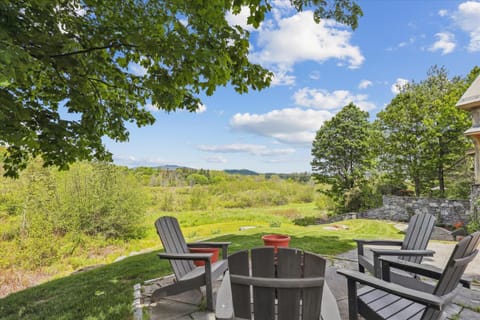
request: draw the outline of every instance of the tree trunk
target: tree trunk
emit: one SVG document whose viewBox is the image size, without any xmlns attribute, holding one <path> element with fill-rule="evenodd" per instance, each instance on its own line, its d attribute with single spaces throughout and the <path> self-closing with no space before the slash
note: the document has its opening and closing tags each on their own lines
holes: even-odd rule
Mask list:
<svg viewBox="0 0 480 320">
<path fill-rule="evenodd" d="M 444 169 L 443 160 L 446 152 L 444 152 L 443 140 L 441 136 L 438 138 L 439 148 L 439 161 L 437 170 L 438 176 L 440 195 L 440 197 L 443 198 L 445 197 L 445 188 L 444 173 Z"/>
<path fill-rule="evenodd" d="M 440 195 L 438 195 L 442 198 L 446 197 L 445 196 L 445 191 L 444 174 L 443 163 L 440 163 L 438 169 L 438 176 Z"/>
<path fill-rule="evenodd" d="M 420 178 L 417 174 L 417 177 L 416 175 L 414 179 L 415 189 L 415 193 L 416 197 L 419 197 L 421 192 L 420 183 Z"/>
</svg>

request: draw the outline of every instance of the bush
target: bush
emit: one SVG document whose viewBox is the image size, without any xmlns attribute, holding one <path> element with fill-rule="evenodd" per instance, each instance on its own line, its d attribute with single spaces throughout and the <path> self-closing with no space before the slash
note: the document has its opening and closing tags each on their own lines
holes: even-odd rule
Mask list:
<svg viewBox="0 0 480 320">
<path fill-rule="evenodd" d="M 168 211 L 170 212 L 175 210 L 175 198 L 173 193 L 168 190 L 166 190 L 162 193 L 162 197 L 160 200 L 160 209 L 163 211 Z"/>
<path fill-rule="evenodd" d="M 315 196 L 315 204 L 317 208 L 323 210 L 330 211 L 334 210 L 336 205 L 333 199 L 327 195 L 323 193 L 317 193 Z"/>
<path fill-rule="evenodd" d="M 315 225 L 317 220 L 316 217 L 312 216 L 308 216 L 306 217 L 298 218 L 293 220 L 293 223 L 296 225 L 302 226 Z"/>
<path fill-rule="evenodd" d="M 61 228 L 66 232 L 81 232 L 92 236 L 102 235 L 108 238 L 137 238 L 143 233 L 142 220 L 146 209 L 145 205 L 146 199 L 139 183 L 133 174 L 122 168 L 113 165 L 102 163 L 91 164 L 82 162 L 71 167 L 70 171 L 61 173 L 58 202 L 60 203 L 60 211 L 58 215 L 58 219 L 65 222 Z"/>
<path fill-rule="evenodd" d="M 187 176 L 187 180 L 190 185 L 192 186 L 196 184 L 203 185 L 205 185 L 209 183 L 209 181 L 207 177 L 201 174 L 195 173 L 194 173 Z"/>
<path fill-rule="evenodd" d="M 191 210 L 199 210 L 206 209 L 208 204 L 208 200 L 209 196 L 207 190 L 202 187 L 198 186 L 194 186 L 196 187 L 191 188 L 190 197 L 190 202 L 189 200 Z"/>
<path fill-rule="evenodd" d="M 467 228 L 469 234 L 473 233 L 477 231 L 480 231 L 480 219 L 476 218 L 478 219 L 473 219 L 468 223 Z"/>
<path fill-rule="evenodd" d="M 367 185 L 361 186 L 361 188 L 357 186 L 345 192 L 344 200 L 345 202 L 344 208 L 345 212 L 356 212 L 367 209 L 377 207 L 381 205 L 382 201 L 381 195 L 377 193 L 374 193 L 372 189 Z"/>
</svg>

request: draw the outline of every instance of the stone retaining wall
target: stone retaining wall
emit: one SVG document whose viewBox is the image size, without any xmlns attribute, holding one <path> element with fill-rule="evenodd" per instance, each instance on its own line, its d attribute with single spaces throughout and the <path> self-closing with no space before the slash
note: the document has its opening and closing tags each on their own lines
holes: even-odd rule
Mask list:
<svg viewBox="0 0 480 320">
<path fill-rule="evenodd" d="M 437 224 L 452 225 L 459 222 L 466 224 L 470 219 L 470 200 L 453 200 L 434 198 L 421 198 L 392 196 L 383 196 L 383 207 L 372 209 L 357 215 L 362 218 L 381 219 L 399 221 L 409 221 L 410 217 L 418 213 L 429 213 L 433 215 L 437 218 Z"/>
</svg>

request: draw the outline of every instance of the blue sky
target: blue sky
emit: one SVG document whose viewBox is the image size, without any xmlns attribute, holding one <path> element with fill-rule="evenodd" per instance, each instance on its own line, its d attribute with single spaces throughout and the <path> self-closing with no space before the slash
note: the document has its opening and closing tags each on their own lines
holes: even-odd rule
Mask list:
<svg viewBox="0 0 480 320">
<path fill-rule="evenodd" d="M 398 0 L 370 0 L 358 1 L 364 12 L 357 30 L 353 31 L 331 21 L 324 20 L 318 25 L 314 24 L 311 11 L 297 13 L 289 7 L 289 0 L 276 0 L 272 14 L 256 31 L 245 24 L 247 10 L 236 16 L 228 16 L 229 22 L 251 29 L 251 60 L 272 70 L 276 75 L 272 86 L 262 91 L 239 95 L 230 87 L 220 88 L 210 97 L 203 96 L 203 105 L 197 113 L 152 111 L 157 120 L 153 126 L 139 128 L 130 125 L 130 142 L 118 143 L 105 139 L 105 145 L 114 154 L 114 163 L 131 166 L 154 166 L 173 164 L 190 167 L 219 170 L 228 169 L 249 169 L 259 172 L 272 172 L 283 173 L 311 171 L 311 144 L 316 131 L 345 105 L 352 102 L 370 113 L 371 119 L 390 102 L 395 95 L 396 84 L 411 80 L 418 81 L 425 79 L 427 70 L 434 65 L 445 66 L 451 75 L 465 76 L 475 65 L 480 65 L 480 1 Z"/>
</svg>

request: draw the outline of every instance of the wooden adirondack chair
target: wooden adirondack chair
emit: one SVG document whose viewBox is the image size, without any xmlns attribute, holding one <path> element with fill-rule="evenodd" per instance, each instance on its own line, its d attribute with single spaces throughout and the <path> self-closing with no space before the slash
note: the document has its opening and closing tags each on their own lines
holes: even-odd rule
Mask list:
<svg viewBox="0 0 480 320">
<path fill-rule="evenodd" d="M 179 226 L 177 219 L 173 217 L 165 216 L 157 219 L 155 223 L 156 229 L 164 248 L 165 252 L 158 255 L 162 259 L 169 259 L 177 281 L 171 285 L 157 289 L 152 293 L 151 300 L 155 301 L 163 297 L 177 294 L 206 285 L 206 291 L 207 309 L 214 311 L 213 298 L 212 281 L 224 274 L 228 267 L 227 256 L 227 248 L 230 242 L 200 242 L 187 244 Z M 210 260 L 212 253 L 189 253 L 189 247 L 206 247 L 221 248 L 223 260 L 213 263 Z M 205 266 L 197 267 L 194 265 L 193 260 L 201 260 L 205 261 Z"/>
<path fill-rule="evenodd" d="M 251 250 L 251 258 L 248 250 L 241 251 L 229 256 L 229 270 L 226 274 L 217 295 L 216 310 L 216 319 L 260 319 L 264 320 L 273 319 L 285 320 L 306 319 L 316 319 L 341 320 L 336 301 L 324 280 L 326 260 L 318 255 L 297 249 L 279 247 L 276 255 L 273 247 L 262 247 Z"/>
<path fill-rule="evenodd" d="M 349 306 L 349 320 L 357 320 L 357 312 L 369 320 L 398 319 L 429 320 L 444 319 L 443 310 L 453 299 L 460 288 L 460 280 L 469 262 L 473 260 L 478 252 L 477 248 L 480 242 L 480 231 L 466 237 L 456 245 L 446 267 L 441 273 L 427 266 L 389 257 L 381 258 L 384 281 L 355 271 L 341 270 L 336 272 L 347 277 Z M 439 280 L 429 293 L 422 290 L 410 289 L 394 283 L 387 282 L 391 273 L 389 268 L 397 268 Z M 357 290 L 357 283 L 365 284 L 365 286 Z"/>
<path fill-rule="evenodd" d="M 381 265 L 378 259 L 382 256 L 396 256 L 400 259 L 408 262 L 421 263 L 423 256 L 433 256 L 434 251 L 426 249 L 434 228 L 435 220 L 435 216 L 428 214 L 416 214 L 411 218 L 403 240 L 355 240 L 357 244 L 358 263 L 359 271 L 363 272 L 367 269 L 371 273 L 380 278 L 381 274 Z M 370 248 L 373 254 L 373 259 L 366 257 L 364 247 L 366 245 L 400 246 L 399 250 Z M 412 276 L 404 273 L 397 273 L 392 275 L 392 281 L 398 283 L 411 280 Z"/>
</svg>

